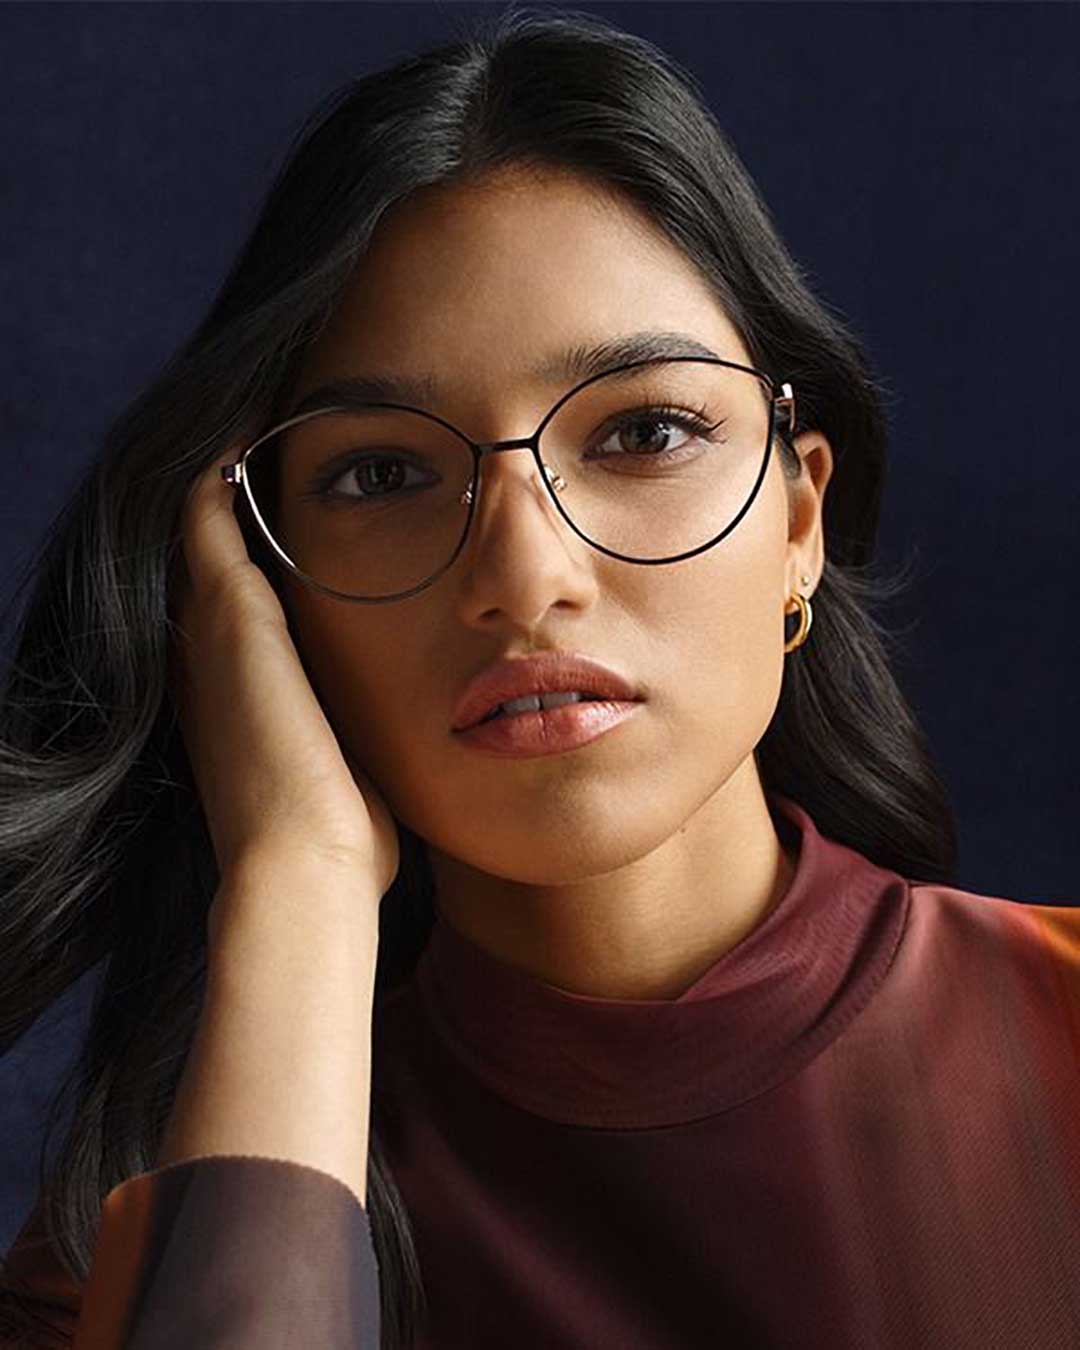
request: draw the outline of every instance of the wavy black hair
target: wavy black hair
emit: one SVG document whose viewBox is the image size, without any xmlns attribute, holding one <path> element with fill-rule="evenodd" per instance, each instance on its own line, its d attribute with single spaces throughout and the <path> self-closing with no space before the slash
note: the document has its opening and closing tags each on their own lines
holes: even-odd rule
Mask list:
<svg viewBox="0 0 1080 1350">
<path fill-rule="evenodd" d="M 103 962 L 83 1050 L 54 1098 L 48 1135 L 66 1109 L 71 1122 L 54 1164 L 38 1163 L 47 1240 L 78 1281 L 86 1280 L 104 1196 L 124 1179 L 151 1169 L 200 1013 L 206 968 L 205 915 L 219 882 L 215 856 L 168 690 L 168 575 L 179 544 L 179 510 L 192 479 L 253 420 L 270 425 L 383 212 L 424 184 L 469 182 L 503 166 L 531 164 L 575 170 L 638 206 L 697 266 L 758 366 L 797 390 L 797 432 L 816 428 L 828 437 L 836 462 L 824 505 L 826 551 L 810 639 L 786 658 L 777 710 L 755 751 L 764 787 L 803 803 L 822 832 L 911 879 L 954 881 L 956 821 L 924 736 L 891 668 L 903 639 L 874 612 L 910 584 L 903 566 L 888 574 L 873 560 L 886 463 L 888 393 L 851 328 L 811 290 L 693 76 L 649 42 L 585 12 L 510 6 L 456 30 L 453 40 L 336 88 L 302 125 L 251 231 L 201 325 L 114 422 L 21 580 L 11 607 L 24 599 L 0 699 L 0 1054 L 79 976 Z M 426 1302 L 407 1212 L 384 1159 L 373 1100 L 367 1200 L 380 1270 L 383 1347 L 412 1345 Z M 400 825 L 402 869 L 381 907 L 376 999 L 410 975 L 433 924 L 432 884 L 422 840 Z M 8 1282 L 0 1306 L 9 1327 L 28 1329 L 31 1315 Z M 280 573 L 249 530 L 250 551 L 280 588 Z M 782 438 L 778 450 L 787 477 L 799 475 L 798 455 Z"/>
</svg>

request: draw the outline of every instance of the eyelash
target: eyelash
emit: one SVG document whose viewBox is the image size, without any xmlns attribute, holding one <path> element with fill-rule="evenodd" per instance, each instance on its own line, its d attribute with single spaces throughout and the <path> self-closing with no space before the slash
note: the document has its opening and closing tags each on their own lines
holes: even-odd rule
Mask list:
<svg viewBox="0 0 1080 1350">
<path fill-rule="evenodd" d="M 670 422 L 684 430 L 698 434 L 711 433 L 720 427 L 725 419 L 710 424 L 707 419 L 707 410 L 704 406 L 696 410 L 687 410 L 671 404 L 649 405 L 620 415 L 610 430 L 615 431 L 626 425 L 639 421 L 653 420 Z M 643 452 L 640 457 L 659 459 L 661 455 L 649 455 Z"/>
</svg>

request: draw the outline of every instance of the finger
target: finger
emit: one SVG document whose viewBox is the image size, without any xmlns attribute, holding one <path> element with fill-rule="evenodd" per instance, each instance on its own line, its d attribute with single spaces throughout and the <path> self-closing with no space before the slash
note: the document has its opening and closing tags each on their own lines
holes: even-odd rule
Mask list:
<svg viewBox="0 0 1080 1350">
<path fill-rule="evenodd" d="M 220 571 L 222 554 L 228 559 L 237 557 L 235 542 L 228 539 L 229 520 L 239 538 L 239 547 L 246 559 L 246 548 L 233 511 L 234 486 L 221 479 L 221 467 L 237 461 L 247 440 L 232 444 L 199 473 L 189 488 L 180 512 L 180 539 L 169 569 L 167 611 L 172 623 L 173 640 L 169 645 L 167 684 L 183 723 L 186 685 L 186 648 L 189 641 L 188 624 L 196 584 L 204 584 L 216 568 Z M 207 515 L 218 517 L 207 529 Z"/>
<path fill-rule="evenodd" d="M 181 515 L 181 540 L 183 556 L 190 585 L 198 591 L 234 568 L 251 562 L 235 511 L 236 485 L 225 481 L 221 475 L 221 468 L 238 460 L 247 441 L 233 443 L 197 476 L 186 498 Z"/>
</svg>

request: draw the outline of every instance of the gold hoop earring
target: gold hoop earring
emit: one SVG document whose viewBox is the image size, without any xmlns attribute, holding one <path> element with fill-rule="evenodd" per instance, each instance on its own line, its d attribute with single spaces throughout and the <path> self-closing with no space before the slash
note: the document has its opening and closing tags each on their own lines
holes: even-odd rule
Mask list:
<svg viewBox="0 0 1080 1350">
<path fill-rule="evenodd" d="M 797 591 L 788 599 L 795 602 L 799 609 L 800 619 L 797 630 L 791 639 L 785 643 L 783 651 L 787 653 L 802 645 L 809 635 L 813 617 L 813 611 L 809 600 Z M 805 575 L 801 578 L 804 584 L 809 584 L 810 578 Z M 785 616 L 790 612 L 785 608 Z"/>
</svg>

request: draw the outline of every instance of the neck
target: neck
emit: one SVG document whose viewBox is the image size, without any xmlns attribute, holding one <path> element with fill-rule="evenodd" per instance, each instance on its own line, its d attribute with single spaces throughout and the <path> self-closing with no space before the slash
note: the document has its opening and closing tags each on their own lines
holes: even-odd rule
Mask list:
<svg viewBox="0 0 1080 1350">
<path fill-rule="evenodd" d="M 752 755 L 735 774 L 659 847 L 622 867 L 601 875 L 553 885 L 524 884 L 482 872 L 433 848 L 429 850 L 439 916 L 491 956 L 535 978 L 574 994 L 621 1000 L 675 999 L 762 921 L 783 896 L 794 873 L 794 859 L 784 850 L 769 809 Z"/>
</svg>

